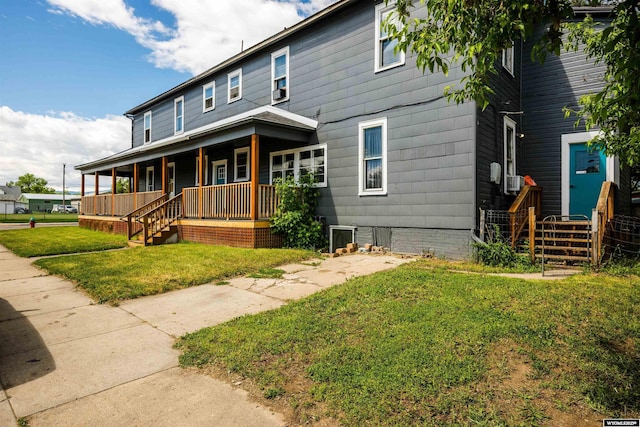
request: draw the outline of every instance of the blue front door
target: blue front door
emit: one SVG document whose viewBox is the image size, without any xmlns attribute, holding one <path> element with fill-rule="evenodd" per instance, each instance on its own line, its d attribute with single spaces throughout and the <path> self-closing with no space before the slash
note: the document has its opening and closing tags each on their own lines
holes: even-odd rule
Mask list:
<svg viewBox="0 0 640 427">
<path fill-rule="evenodd" d="M 215 184 L 218 185 L 226 184 L 226 164 L 219 164 L 215 166 Z"/>
<path fill-rule="evenodd" d="M 602 184 L 606 179 L 606 159 L 603 153 L 597 150 L 590 150 L 585 143 L 570 144 L 570 214 L 573 215 L 581 214 L 591 218 L 591 212 L 596 206 Z"/>
</svg>

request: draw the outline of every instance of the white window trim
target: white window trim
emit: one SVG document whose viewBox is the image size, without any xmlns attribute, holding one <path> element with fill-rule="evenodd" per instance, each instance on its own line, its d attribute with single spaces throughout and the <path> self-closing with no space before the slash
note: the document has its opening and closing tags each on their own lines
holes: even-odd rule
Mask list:
<svg viewBox="0 0 640 427">
<path fill-rule="evenodd" d="M 215 81 L 214 81 L 202 86 L 203 113 L 214 110 L 215 108 Z M 206 91 L 208 88 L 212 88 L 212 106 L 208 108 L 206 106 Z M 184 127 L 184 120 L 183 122 L 183 129 Z"/>
<path fill-rule="evenodd" d="M 167 163 L 167 190 L 171 198 L 175 196 L 176 186 L 176 171 L 175 162 L 171 162 Z M 173 191 L 171 191 L 171 184 L 173 184 Z M 169 172 L 171 169 L 173 172 L 171 175 Z"/>
<path fill-rule="evenodd" d="M 387 195 L 387 117 L 382 118 L 359 123 L 358 128 L 358 149 L 359 153 L 358 174 L 359 183 L 358 186 L 358 196 L 372 196 Z M 382 178 L 382 189 L 366 190 L 364 172 L 364 130 L 372 127 L 382 127 L 382 165 L 383 169 Z"/>
<path fill-rule="evenodd" d="M 251 158 L 250 147 L 239 148 L 234 150 L 234 182 L 242 182 L 249 181 L 251 174 Z M 238 177 L 238 163 L 237 159 L 239 154 L 247 152 L 247 177 Z"/>
<path fill-rule="evenodd" d="M 174 135 L 178 135 L 184 133 L 185 127 L 185 118 L 184 111 L 185 109 L 184 96 L 180 96 L 182 97 L 175 98 L 174 101 L 174 114 L 173 118 L 174 122 Z M 177 120 L 177 117 L 178 119 L 177 112 L 178 103 L 181 102 L 182 108 L 181 114 L 182 122 L 182 128 L 179 132 L 176 128 Z"/>
<path fill-rule="evenodd" d="M 212 170 L 213 176 L 212 185 L 218 185 L 217 182 L 217 172 L 216 167 L 222 165 L 225 167 L 225 180 L 224 184 L 228 184 L 228 163 L 227 158 L 223 160 L 213 161 L 212 164 Z"/>
<path fill-rule="evenodd" d="M 152 122 L 153 118 L 152 115 L 152 111 L 148 111 L 144 113 L 143 124 L 143 141 L 145 145 L 150 144 L 152 140 Z M 147 117 L 149 117 L 149 138 L 147 141 L 146 137 L 147 129 L 146 125 Z"/>
<path fill-rule="evenodd" d="M 383 20 L 381 15 L 395 8 L 395 3 L 387 6 L 383 2 L 375 7 L 375 38 L 374 36 L 375 44 L 375 63 L 374 72 L 376 73 L 404 65 L 406 61 L 406 56 L 404 51 L 399 52 L 400 61 L 391 65 L 383 66 L 381 65 L 382 53 L 380 47 L 380 31 Z"/>
<path fill-rule="evenodd" d="M 513 168 L 513 172 L 515 176 L 517 173 L 517 136 L 517 126 L 515 121 L 507 116 L 504 116 L 503 121 L 503 176 L 503 180 L 504 192 L 505 194 L 509 193 L 508 189 L 507 174 L 508 176 L 507 153 L 507 146 L 508 144 L 512 145 L 513 159 L 512 158 Z M 510 126 L 513 130 L 511 142 L 507 140 L 507 130 Z"/>
<path fill-rule="evenodd" d="M 300 161 L 299 156 L 300 152 L 320 149 L 324 149 L 324 164 L 325 170 L 323 182 L 319 182 L 314 184 L 315 187 L 323 188 L 327 187 L 328 175 L 327 176 L 328 169 L 327 164 L 328 160 L 327 151 L 327 144 L 319 144 L 317 145 L 300 147 L 293 149 L 279 151 L 270 153 L 269 170 L 269 181 L 272 186 L 273 184 L 273 157 L 279 155 L 294 154 L 294 178 L 297 182 L 300 178 L 299 174 L 300 168 Z"/>
<path fill-rule="evenodd" d="M 512 76 L 514 76 L 515 52 L 513 43 L 512 42 L 511 47 L 507 48 L 502 51 L 502 67 Z M 508 56 L 508 51 L 510 51 L 512 55 Z"/>
<path fill-rule="evenodd" d="M 229 104 L 237 101 L 241 99 L 242 99 L 242 69 L 239 69 L 235 71 L 228 74 L 227 86 L 228 90 L 227 89 L 228 95 L 228 102 Z M 238 85 L 239 92 L 237 97 L 232 99 L 231 94 L 231 78 L 238 76 L 239 78 L 239 87 Z"/>
<path fill-rule="evenodd" d="M 290 78 L 290 62 L 289 45 L 271 54 L 271 97 L 272 105 L 278 104 L 289 100 L 290 96 L 291 81 Z M 285 76 L 287 83 L 285 87 L 286 89 L 286 95 L 284 98 L 276 100 L 273 99 L 273 92 L 275 89 L 275 59 L 283 54 L 286 55 L 286 76 Z"/>
<path fill-rule="evenodd" d="M 146 192 L 155 191 L 155 173 L 154 166 L 150 166 L 146 168 L 145 179 L 145 188 Z M 151 184 L 149 181 L 149 174 L 151 171 Z"/>
<path fill-rule="evenodd" d="M 202 186 L 207 185 L 208 179 L 208 160 L 209 156 L 205 154 L 204 167 L 204 175 L 205 179 Z M 199 186 L 199 156 L 196 156 L 196 163 L 195 168 L 196 166 L 195 181 L 195 186 Z"/>
</svg>

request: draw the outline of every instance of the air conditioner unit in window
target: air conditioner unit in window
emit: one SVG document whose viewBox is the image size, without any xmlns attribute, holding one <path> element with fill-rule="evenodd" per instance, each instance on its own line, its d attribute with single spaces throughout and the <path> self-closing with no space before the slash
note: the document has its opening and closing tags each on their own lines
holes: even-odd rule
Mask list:
<svg viewBox="0 0 640 427">
<path fill-rule="evenodd" d="M 524 187 L 524 179 L 522 176 L 518 175 L 507 175 L 507 192 L 511 193 L 518 192 Z"/>
<path fill-rule="evenodd" d="M 230 89 L 230 99 L 233 99 L 239 97 L 239 87 L 235 87 Z"/>
<path fill-rule="evenodd" d="M 278 100 L 286 98 L 287 93 L 287 89 L 285 88 L 280 88 L 273 91 L 272 96 L 273 100 Z"/>
</svg>

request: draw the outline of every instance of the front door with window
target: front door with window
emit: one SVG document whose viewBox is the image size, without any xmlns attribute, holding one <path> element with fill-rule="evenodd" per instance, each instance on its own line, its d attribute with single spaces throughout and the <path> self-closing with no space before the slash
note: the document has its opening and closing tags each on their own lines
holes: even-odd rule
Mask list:
<svg viewBox="0 0 640 427">
<path fill-rule="evenodd" d="M 603 152 L 596 150 L 590 150 L 585 143 L 577 143 L 570 145 L 569 209 L 570 215 L 576 215 L 580 214 L 591 218 L 592 211 L 596 206 L 602 184 L 606 179 L 606 158 Z"/>
<path fill-rule="evenodd" d="M 214 162 L 213 169 L 214 169 L 215 185 L 222 185 L 227 183 L 227 166 L 226 162 Z"/>
<path fill-rule="evenodd" d="M 167 171 L 168 189 L 169 197 L 174 197 L 175 195 L 175 163 L 169 163 L 167 166 Z"/>
</svg>

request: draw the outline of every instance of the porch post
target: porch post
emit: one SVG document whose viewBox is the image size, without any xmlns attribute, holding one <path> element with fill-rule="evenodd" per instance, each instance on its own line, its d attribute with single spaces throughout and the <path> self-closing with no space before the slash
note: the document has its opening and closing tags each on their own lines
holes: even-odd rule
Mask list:
<svg viewBox="0 0 640 427">
<path fill-rule="evenodd" d="M 162 193 L 165 194 L 167 193 L 167 174 L 168 160 L 166 156 L 162 156 L 162 172 L 161 176 L 162 182 Z"/>
<path fill-rule="evenodd" d="M 117 184 L 116 173 L 116 167 L 112 168 L 112 182 L 111 211 L 111 216 L 115 216 L 115 197 Z"/>
<path fill-rule="evenodd" d="M 256 134 L 252 134 L 251 139 L 251 152 L 250 156 L 251 162 L 251 191 L 250 214 L 251 220 L 257 220 L 259 216 L 258 207 L 258 193 L 259 171 L 259 136 Z"/>
<path fill-rule="evenodd" d="M 85 174 L 81 172 L 81 197 L 80 214 L 84 214 L 85 208 L 85 199 L 84 201 L 85 193 Z"/>
<path fill-rule="evenodd" d="M 133 177 L 132 190 L 134 194 L 134 210 L 137 209 L 137 196 L 139 181 L 139 163 L 134 163 L 133 168 Z"/>
<path fill-rule="evenodd" d="M 94 193 L 94 215 L 97 214 L 97 206 L 99 190 L 99 174 L 96 170 L 95 174 Z"/>
<path fill-rule="evenodd" d="M 203 193 L 204 171 L 204 148 L 200 146 L 199 150 L 198 169 L 199 176 L 198 185 L 198 216 L 201 220 L 203 217 Z"/>
</svg>

